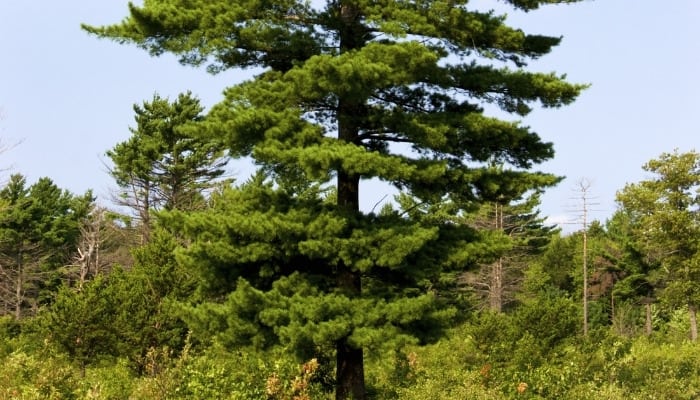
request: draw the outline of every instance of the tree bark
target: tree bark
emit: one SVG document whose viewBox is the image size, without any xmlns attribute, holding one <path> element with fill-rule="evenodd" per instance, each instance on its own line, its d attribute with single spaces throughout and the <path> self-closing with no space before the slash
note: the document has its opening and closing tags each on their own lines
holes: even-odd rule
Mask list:
<svg viewBox="0 0 700 400">
<path fill-rule="evenodd" d="M 614 324 L 616 315 L 615 310 L 615 303 L 614 292 L 615 291 L 611 290 L 610 298 L 611 304 L 611 315 L 610 320 L 612 324 L 613 322 Z M 614 285 L 614 279 L 613 281 L 613 287 Z"/>
<path fill-rule="evenodd" d="M 18 252 L 16 260 L 17 274 L 15 289 L 15 306 L 14 315 L 16 320 L 20 319 L 22 315 L 23 292 L 24 282 L 24 275 L 22 259 L 22 253 Z"/>
<path fill-rule="evenodd" d="M 364 364 L 363 349 L 353 348 L 348 342 L 348 337 L 337 340 L 336 347 L 336 400 L 342 400 L 349 399 L 362 400 L 366 399 L 364 375 Z M 350 212 L 359 212 L 359 199 L 358 194 L 359 178 L 347 175 L 343 172 L 338 172 L 338 206 Z M 339 289 L 349 297 L 361 297 L 362 286 L 360 273 L 352 270 L 347 265 L 338 265 L 337 280 Z"/>
<path fill-rule="evenodd" d="M 503 261 L 500 257 L 492 266 L 491 281 L 489 287 L 489 303 L 491 311 L 501 313 L 503 308 Z"/>
<path fill-rule="evenodd" d="M 651 307 L 651 303 L 646 303 L 644 304 L 645 308 L 646 319 L 645 326 L 645 332 L 647 336 L 651 335 L 652 333 L 652 318 Z"/>
<path fill-rule="evenodd" d="M 363 349 L 352 347 L 348 342 L 348 338 L 342 338 L 336 342 L 336 400 L 342 400 L 349 399 L 362 400 L 366 398 L 365 387 Z M 355 2 L 342 0 L 338 2 L 340 22 L 338 34 L 341 53 L 360 48 L 365 44 L 365 29 L 359 17 L 359 11 Z M 338 139 L 343 142 L 357 144 L 360 130 L 357 118 L 361 115 L 365 103 L 363 99 L 350 99 L 342 97 L 338 99 L 336 115 L 338 127 Z M 337 172 L 338 207 L 349 215 L 359 213 L 359 186 L 360 176 L 348 173 L 340 167 Z M 360 272 L 352 270 L 351 266 L 338 265 L 337 280 L 340 291 L 352 298 L 360 297 L 362 290 Z"/>
<path fill-rule="evenodd" d="M 586 336 L 588 335 L 588 277 L 587 252 L 587 233 L 586 228 L 585 211 L 584 213 L 584 218 L 583 241 L 583 268 L 582 266 L 583 283 L 583 335 Z"/>
<path fill-rule="evenodd" d="M 355 399 L 366 399 L 364 378 L 363 357 L 363 350 L 351 348 L 344 339 L 337 342 L 337 373 L 336 400 Z"/>
<path fill-rule="evenodd" d="M 698 337 L 697 318 L 697 309 L 695 305 L 693 304 L 689 304 L 688 307 L 689 311 L 690 329 L 691 337 L 691 341 L 696 342 Z"/>
<path fill-rule="evenodd" d="M 361 400 L 366 399 L 364 375 L 363 349 L 353 348 L 348 342 L 348 338 L 342 338 L 336 344 L 336 400 L 343 400 L 348 399 Z M 339 208 L 350 214 L 359 212 L 359 177 L 339 170 L 337 176 L 338 197 L 337 202 Z M 349 297 L 360 297 L 362 289 L 360 273 L 341 263 L 338 267 L 337 276 L 337 282 L 339 289 Z M 339 139 L 351 142 L 357 135 L 357 128 L 346 120 L 347 115 L 340 114 L 339 119 Z M 339 115 L 344 108 L 339 106 Z"/>
<path fill-rule="evenodd" d="M 498 313 L 502 312 L 503 304 L 503 296 L 504 286 L 503 282 L 504 278 L 503 257 L 500 257 L 492 266 L 491 282 L 489 286 L 489 291 L 490 309 Z M 496 230 L 504 231 L 503 206 L 495 202 L 495 220 Z"/>
<path fill-rule="evenodd" d="M 336 400 L 355 399 L 364 400 L 366 395 L 365 390 L 363 349 L 354 348 L 349 344 L 347 336 L 336 342 Z M 361 278 L 359 274 L 350 270 L 349 268 L 342 266 L 343 270 L 339 271 L 338 276 L 338 284 L 341 289 L 350 296 L 359 296 L 361 289 Z"/>
</svg>

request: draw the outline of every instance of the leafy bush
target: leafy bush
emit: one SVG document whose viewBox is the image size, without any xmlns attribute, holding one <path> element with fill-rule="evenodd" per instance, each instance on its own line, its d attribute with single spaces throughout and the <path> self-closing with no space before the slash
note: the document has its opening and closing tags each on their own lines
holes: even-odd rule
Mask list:
<svg viewBox="0 0 700 400">
<path fill-rule="evenodd" d="M 35 400 L 44 399 L 77 399 L 75 392 L 77 382 L 76 377 L 76 370 L 62 358 L 55 355 L 43 357 L 37 354 L 27 354 L 23 352 L 14 352 L 2 360 L 2 368 L 0 368 L 0 398 Z"/>
<path fill-rule="evenodd" d="M 93 366 L 87 369 L 84 376 L 80 380 L 77 391 L 78 399 L 121 400 L 130 398 L 131 395 L 137 382 L 137 378 L 127 359 L 119 359 L 112 363 L 107 363 Z"/>
</svg>

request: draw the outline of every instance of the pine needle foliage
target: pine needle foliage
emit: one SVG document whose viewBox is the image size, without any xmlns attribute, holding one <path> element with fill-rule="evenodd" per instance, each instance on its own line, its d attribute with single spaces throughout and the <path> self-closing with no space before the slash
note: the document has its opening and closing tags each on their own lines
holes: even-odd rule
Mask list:
<svg viewBox="0 0 700 400">
<path fill-rule="evenodd" d="M 534 106 L 557 107 L 571 103 L 585 86 L 567 83 L 562 75 L 525 71 L 528 62 L 549 53 L 561 38 L 527 34 L 506 24 L 506 17 L 471 7 L 468 1 L 301 1 L 145 0 L 141 6 L 130 4 L 128 17 L 118 24 L 104 27 L 83 27 L 93 34 L 142 47 L 152 54 L 174 53 L 184 65 L 205 66 L 211 72 L 254 67 L 262 69 L 254 78 L 225 90 L 225 99 L 210 111 L 203 128 L 212 138 L 225 140 L 233 156 L 251 156 L 276 186 L 257 180 L 224 194 L 218 206 L 207 212 L 171 217 L 193 241 L 180 255 L 182 262 L 205 271 L 207 285 L 227 296 L 225 301 L 208 305 L 221 316 L 219 328 L 231 331 L 231 338 L 265 344 L 272 339 L 301 349 L 330 343 L 336 348 L 336 398 L 366 399 L 362 351 L 375 345 L 423 340 L 444 325 L 452 314 L 434 285 L 444 271 L 466 266 L 483 247 L 474 231 L 454 224 L 454 218 L 482 202 L 517 197 L 528 190 L 554 185 L 558 178 L 529 169 L 553 156 L 553 149 L 526 126 L 485 115 L 485 105 L 493 105 L 517 116 L 526 116 Z M 373 177 L 397 188 L 418 207 L 375 214 L 360 211 L 360 183 Z M 550 3 L 568 3 L 573 1 L 509 0 L 513 8 L 528 11 Z M 510 168 L 492 169 L 488 164 L 505 164 Z M 441 209 L 437 217 L 424 215 Z M 331 185 L 333 193 L 321 195 Z"/>
</svg>

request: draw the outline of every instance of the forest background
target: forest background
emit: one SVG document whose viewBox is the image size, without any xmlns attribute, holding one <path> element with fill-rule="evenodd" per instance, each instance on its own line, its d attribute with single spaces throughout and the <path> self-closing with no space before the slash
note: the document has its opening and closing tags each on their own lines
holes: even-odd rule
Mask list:
<svg viewBox="0 0 700 400">
<path fill-rule="evenodd" d="M 700 300 L 698 224 L 700 157 L 694 150 L 661 150 L 643 166 L 644 180 L 617 188 L 617 209 L 606 222 L 587 214 L 595 203 L 587 185 L 578 186 L 576 206 L 583 218 L 581 231 L 563 236 L 540 211 L 542 194 L 561 179 L 532 167 L 552 157 L 552 148 L 526 127 L 482 115 L 529 117 L 537 103 L 553 109 L 570 104 L 585 88 L 554 74 L 531 72 L 526 63 L 557 48 L 558 37 L 526 36 L 499 18 L 448 2 L 429 2 L 423 11 L 403 2 L 376 7 L 354 2 L 330 3 L 325 10 L 291 2 L 270 7 L 251 4 L 243 8 L 224 2 L 168 8 L 166 2 L 149 2 L 118 26 L 83 28 L 97 35 L 139 44 L 154 52 L 178 52 L 185 63 L 212 62 L 211 68 L 224 70 L 243 65 L 262 66 L 254 79 L 225 91 L 224 100 L 207 112 L 196 94 L 186 91 L 173 96 L 150 95 L 134 106 L 130 137 L 106 149 L 115 210 L 97 203 L 91 191 L 71 193 L 49 179 L 13 174 L 0 192 L 1 216 L 2 396 L 13 398 L 493 398 L 691 398 L 697 396 L 697 305 Z M 360 206 L 361 181 L 377 177 L 402 191 L 391 203 L 380 201 L 369 210 Z M 225 169 L 230 156 L 253 157 L 259 171 L 247 179 L 231 180 Z M 513 0 L 511 6 L 537 13 L 541 2 Z"/>
</svg>

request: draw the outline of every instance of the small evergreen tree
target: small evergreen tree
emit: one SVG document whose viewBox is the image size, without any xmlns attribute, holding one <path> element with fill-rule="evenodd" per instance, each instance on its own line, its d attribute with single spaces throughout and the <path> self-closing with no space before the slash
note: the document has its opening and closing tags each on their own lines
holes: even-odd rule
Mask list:
<svg viewBox="0 0 700 400">
<path fill-rule="evenodd" d="M 106 153 L 115 165 L 111 171 L 121 191 L 118 200 L 118 204 L 132 208 L 141 223 L 144 239 L 148 238 L 152 223 L 151 213 L 155 210 L 168 209 L 190 210 L 203 207 L 204 201 L 203 193 L 213 187 L 216 179 L 222 176 L 226 161 L 221 145 L 209 138 L 202 138 L 191 125 L 202 120 L 203 108 L 198 100 L 189 93 L 184 93 L 172 102 L 157 95 L 149 102 L 134 106 L 137 128 L 131 129 L 132 135 L 127 141 L 120 143 Z"/>
<path fill-rule="evenodd" d="M 662 278 L 659 268 L 659 261 L 647 257 L 643 246 L 635 232 L 633 218 L 634 212 L 630 212 L 620 208 L 613 215 L 606 225 L 611 240 L 619 249 L 620 254 L 616 263 L 622 274 L 620 281 L 616 283 L 612 295 L 620 301 L 629 301 L 644 307 L 645 321 L 645 333 L 649 336 L 652 332 L 652 305 L 656 300 L 656 290 Z"/>
<path fill-rule="evenodd" d="M 119 326 L 114 319 L 116 312 L 121 306 L 109 283 L 109 279 L 105 276 L 98 276 L 83 286 L 79 291 L 64 285 L 59 289 L 52 304 L 45 313 L 40 315 L 38 320 L 45 337 L 69 355 L 71 360 L 79 365 L 83 376 L 87 366 L 96 363 L 106 356 L 117 356 L 119 347 Z"/>
<path fill-rule="evenodd" d="M 158 227 L 153 230 L 150 242 L 133 250 L 136 263 L 130 270 L 111 277 L 110 284 L 120 305 L 115 312 L 113 322 L 119 327 L 120 347 L 120 354 L 130 360 L 140 372 L 145 372 L 149 354 L 161 351 L 179 352 L 183 348 L 188 330 L 180 315 L 175 303 L 189 300 L 194 294 L 196 286 L 196 275 L 176 263 L 174 254 L 177 244 L 174 235 Z"/>
</svg>

